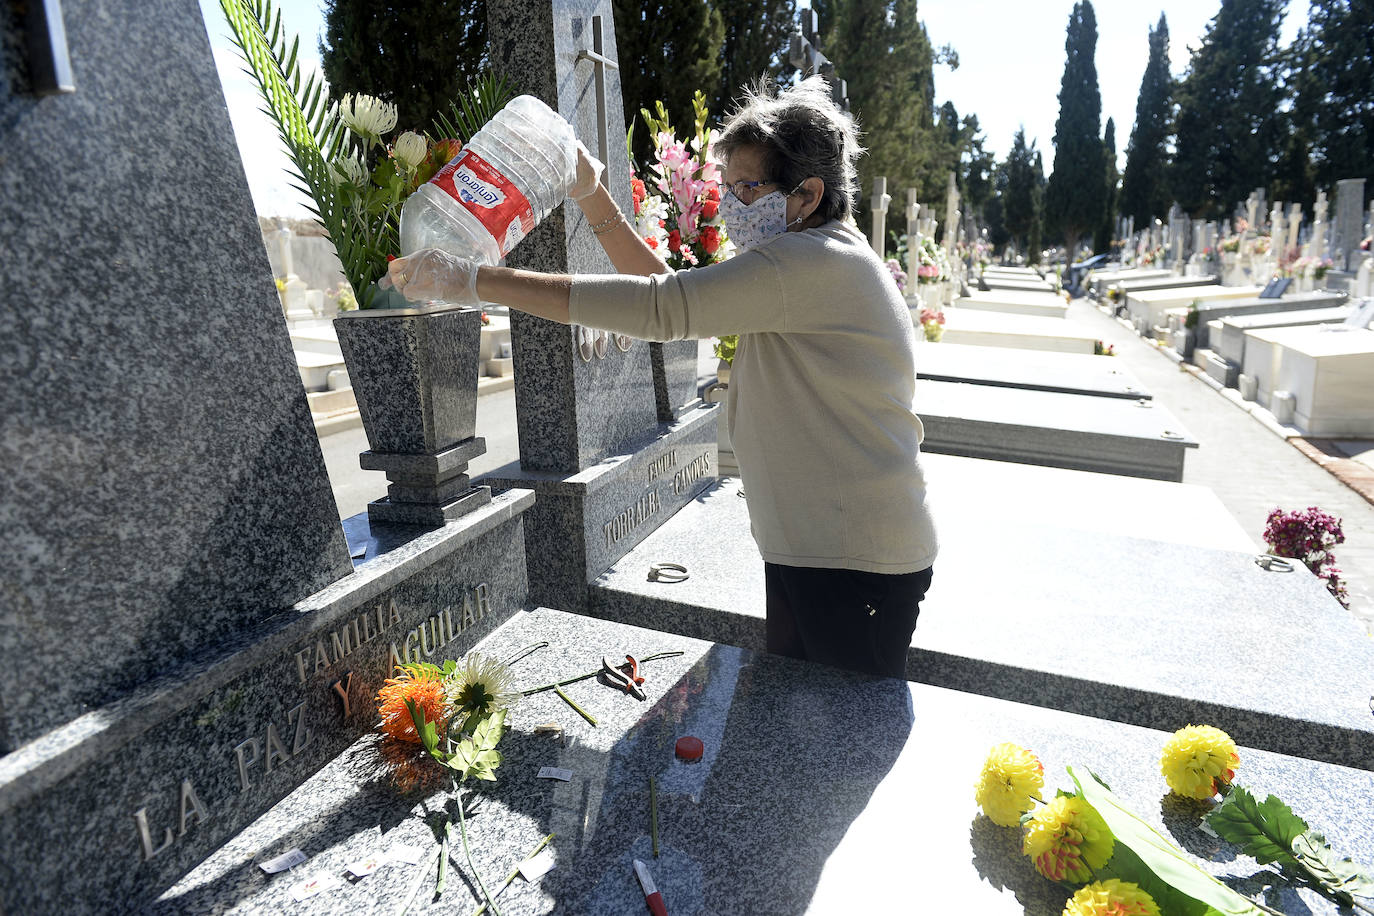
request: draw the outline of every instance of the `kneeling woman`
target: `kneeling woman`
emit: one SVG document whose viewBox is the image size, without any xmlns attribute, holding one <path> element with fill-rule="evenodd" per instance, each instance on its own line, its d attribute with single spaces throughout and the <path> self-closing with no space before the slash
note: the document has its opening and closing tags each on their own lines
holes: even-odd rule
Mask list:
<svg viewBox="0 0 1374 916">
<path fill-rule="evenodd" d="M 853 121 L 832 103 L 825 82 L 815 77 L 779 94 L 762 88 L 750 94 L 717 134 L 714 151 L 724 162 L 722 217 L 739 254 L 719 264 L 673 272 L 631 227 L 599 180 L 602 166 L 581 149 L 577 180 L 571 192 L 619 273 L 612 276 L 563 276 L 476 265 L 432 248 L 392 262 L 389 278 L 406 297 L 471 304 L 492 301 L 548 319 L 659 341 L 740 335 L 728 392 L 730 433 L 747 497 L 753 533 L 766 565 L 768 651 L 861 671 L 901 677 L 921 602 L 930 584 L 937 545 L 918 456 L 923 427 L 913 409 L 915 337 L 909 312 L 887 269 L 849 220 L 857 192 L 855 162 L 862 151 Z"/>
</svg>

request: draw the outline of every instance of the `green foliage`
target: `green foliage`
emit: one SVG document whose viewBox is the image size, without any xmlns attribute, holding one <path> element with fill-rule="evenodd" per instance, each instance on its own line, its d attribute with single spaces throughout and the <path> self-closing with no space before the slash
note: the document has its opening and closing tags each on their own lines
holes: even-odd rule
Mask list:
<svg viewBox="0 0 1374 916">
<path fill-rule="evenodd" d="M 1304 187 L 1305 194 L 1278 199 L 1313 200 L 1316 186 L 1328 187 L 1339 179 L 1366 177 L 1366 202 L 1374 192 L 1374 96 L 1369 89 L 1374 83 L 1374 5 L 1366 0 L 1311 0 L 1307 24 L 1294 43 L 1289 79 L 1293 89 L 1292 130 L 1302 134 L 1310 149 L 1313 187 Z M 1288 161 L 1295 166 L 1298 161 L 1295 156 Z"/>
<path fill-rule="evenodd" d="M 1219 837 L 1235 844 L 1262 864 L 1276 863 L 1289 872 L 1310 881 L 1322 891 L 1343 905 L 1350 905 L 1352 896 L 1374 897 L 1374 881 L 1368 866 L 1357 865 L 1349 858 L 1339 858 L 1323 835 L 1309 828 L 1308 824 L 1272 793 L 1262 802 L 1258 802 L 1243 786 L 1235 785 L 1222 802 L 1207 818 L 1207 822 Z"/>
<path fill-rule="evenodd" d="M 721 71 L 718 89 L 708 93 L 708 102 L 714 111 L 728 111 L 732 100 L 737 99 L 742 88 L 762 76 L 778 77 L 785 69 L 789 35 L 796 19 L 796 0 L 713 0 L 712 5 L 722 18 L 723 40 L 720 50 Z"/>
<path fill-rule="evenodd" d="M 1027 146 L 1024 128 L 1018 128 L 1011 150 L 1002 166 L 1001 216 L 1006 233 L 1019 250 L 1030 251 L 1032 230 L 1039 225 L 1042 200 L 1040 189 L 1042 172 L 1038 171 L 1038 152 L 1033 141 Z"/>
<path fill-rule="evenodd" d="M 731 364 L 735 356 L 738 344 L 738 335 L 727 335 L 717 339 L 713 347 L 713 353 L 719 359 Z"/>
<path fill-rule="evenodd" d="M 1118 877 L 1138 883 L 1143 876 L 1133 869 L 1132 857 L 1120 855 L 1122 847 L 1127 848 L 1145 869 L 1154 875 L 1157 881 L 1144 880 L 1156 886 L 1162 882 L 1192 900 L 1194 904 L 1166 908 L 1160 900 L 1162 912 L 1227 916 L 1258 916 L 1261 911 L 1245 897 L 1218 881 L 1192 861 L 1184 852 L 1118 799 L 1096 775 L 1088 771 L 1088 778 L 1081 779 L 1071 766 L 1068 771 L 1084 800 L 1094 808 L 1106 823 L 1115 838 L 1117 852 L 1107 866 Z"/>
<path fill-rule="evenodd" d="M 434 117 L 434 129 L 440 135 L 431 139 L 449 138 L 457 140 L 464 144 L 516 96 L 516 92 L 506 77 L 487 71 L 468 84 L 466 90 L 450 103 L 447 114 L 441 112 Z"/>
<path fill-rule="evenodd" d="M 441 762 L 460 774 L 460 780 L 470 776 L 480 780 L 495 781 L 495 772 L 504 759 L 496 747 L 504 733 L 506 709 L 500 709 L 476 723 L 471 736 L 462 738 L 451 755 Z"/>
<path fill-rule="evenodd" d="M 1113 118 L 1108 118 L 1103 138 L 1104 178 L 1104 192 L 1105 204 L 1103 217 L 1094 234 L 1093 250 L 1095 254 L 1107 253 L 1114 235 L 1118 204 L 1118 173 L 1116 157 L 1115 125 Z"/>
<path fill-rule="evenodd" d="M 1059 96 L 1060 108 L 1054 135 L 1055 163 L 1045 195 L 1045 220 L 1052 233 L 1061 238 L 1072 257 L 1082 236 L 1096 230 L 1101 221 L 1105 206 L 1103 182 L 1103 147 L 1100 132 L 1101 100 L 1095 63 L 1097 32 L 1095 14 L 1090 0 L 1078 0 L 1070 14 L 1065 46 L 1067 56 Z"/>
<path fill-rule="evenodd" d="M 1135 122 L 1127 146 L 1125 170 L 1122 181 L 1119 205 L 1121 214 L 1134 217 L 1136 225 L 1145 226 L 1155 217 L 1164 218 L 1169 208 L 1169 193 L 1166 183 L 1167 145 L 1170 132 L 1174 82 L 1169 69 L 1169 32 L 1165 16 L 1162 12 L 1158 24 L 1149 31 L 1149 54 L 1138 97 Z"/>
<path fill-rule="evenodd" d="M 1194 218 L 1224 218 L 1255 188 L 1265 185 L 1279 145 L 1281 89 L 1278 38 L 1285 0 L 1224 0 L 1192 57 L 1189 70 L 1176 91 L 1178 105 L 1176 150 L 1171 171 L 1171 183 L 1175 199 Z"/>
<path fill-rule="evenodd" d="M 396 104 L 400 129 L 424 130 L 438 116 L 449 111 L 450 101 L 460 95 L 468 84 L 476 80 L 486 64 L 487 17 L 485 0 L 409 0 L 405 3 L 378 3 L 373 0 L 324 0 L 325 33 L 319 49 L 332 100 L 338 101 L 347 93 L 363 93 Z"/>
<path fill-rule="evenodd" d="M 692 99 L 697 87 L 719 86 L 722 66 L 720 51 L 724 38 L 724 28 L 720 12 L 706 0 L 613 0 L 620 77 L 625 123 L 632 123 L 641 106 L 649 99 L 662 99 L 671 118 L 680 122 L 686 121 L 692 109 Z M 635 162 L 647 162 L 652 152 L 652 142 L 647 133 L 632 137 Z"/>
</svg>

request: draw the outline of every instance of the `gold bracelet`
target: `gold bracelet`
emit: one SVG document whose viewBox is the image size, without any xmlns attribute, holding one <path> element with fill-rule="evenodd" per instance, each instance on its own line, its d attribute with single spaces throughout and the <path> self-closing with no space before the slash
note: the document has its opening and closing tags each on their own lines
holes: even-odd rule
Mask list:
<svg viewBox="0 0 1374 916">
<path fill-rule="evenodd" d="M 617 207 L 615 213 L 611 216 L 602 221 L 591 226 L 591 231 L 598 235 L 603 234 L 617 227 L 625 218 L 623 214 Z"/>
</svg>

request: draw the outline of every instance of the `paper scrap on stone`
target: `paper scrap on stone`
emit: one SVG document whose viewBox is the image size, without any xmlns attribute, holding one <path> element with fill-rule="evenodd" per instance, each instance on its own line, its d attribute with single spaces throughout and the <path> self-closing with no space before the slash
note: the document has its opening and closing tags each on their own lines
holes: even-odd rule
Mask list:
<svg viewBox="0 0 1374 916">
<path fill-rule="evenodd" d="M 539 853 L 523 862 L 518 866 L 518 870 L 525 880 L 532 882 L 537 880 L 555 867 L 554 852 L 551 848 L 546 848 Z"/>
<path fill-rule="evenodd" d="M 291 869 L 307 861 L 308 857 L 298 848 L 293 848 L 287 852 L 264 862 L 258 864 L 267 874 L 274 874 Z"/>
<path fill-rule="evenodd" d="M 378 856 L 370 856 L 354 861 L 347 866 L 347 870 L 356 877 L 361 878 L 368 876 L 381 867 L 384 862 L 382 858 Z"/>
<path fill-rule="evenodd" d="M 540 769 L 538 773 L 538 778 L 545 779 L 554 779 L 564 781 L 569 781 L 573 775 L 573 771 L 569 769 L 546 766 Z"/>
<path fill-rule="evenodd" d="M 411 865 L 419 864 L 423 856 L 423 851 L 419 846 L 408 844 L 403 844 L 390 848 L 389 857 L 394 861 Z"/>
<path fill-rule="evenodd" d="M 303 881 L 294 886 L 291 891 L 291 896 L 294 901 L 299 902 L 309 899 L 319 894 L 342 886 L 342 880 L 336 875 L 325 873 L 321 873 Z"/>
</svg>

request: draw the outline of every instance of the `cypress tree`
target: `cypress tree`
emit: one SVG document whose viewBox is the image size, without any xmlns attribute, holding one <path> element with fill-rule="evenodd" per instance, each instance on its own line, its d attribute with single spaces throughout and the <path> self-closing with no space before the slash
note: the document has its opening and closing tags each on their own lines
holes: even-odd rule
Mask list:
<svg viewBox="0 0 1374 916">
<path fill-rule="evenodd" d="M 1295 43 L 1296 90 L 1292 112 L 1296 129 L 1309 140 L 1314 154 L 1313 178 L 1318 186 L 1330 186 L 1340 179 L 1366 177 L 1366 195 L 1374 194 L 1374 3 L 1369 0 L 1311 0 L 1308 23 Z M 1290 174 L 1297 165 L 1298 150 L 1286 151 Z M 1314 194 L 1299 199 L 1311 200 Z"/>
<path fill-rule="evenodd" d="M 1177 90 L 1178 108 L 1176 151 L 1170 173 L 1174 197 L 1192 217 L 1224 218 L 1256 188 L 1266 185 L 1279 144 L 1281 126 L 1278 37 L 1285 0 L 1222 0 L 1220 10 L 1210 23 L 1200 46 L 1193 52 L 1188 72 Z"/>
<path fill-rule="evenodd" d="M 1071 259 L 1082 235 L 1095 231 L 1100 222 L 1104 204 L 1102 198 L 1103 152 L 1100 131 L 1101 100 L 1094 58 L 1097 35 L 1095 13 L 1089 0 L 1078 0 L 1070 15 L 1065 46 L 1067 57 L 1059 95 L 1060 109 L 1054 136 L 1055 164 L 1045 195 L 1045 222 L 1062 238 Z"/>
<path fill-rule="evenodd" d="M 1166 181 L 1167 149 L 1173 93 L 1173 80 L 1170 74 L 1168 57 L 1169 37 L 1166 18 L 1162 12 L 1158 24 L 1149 31 L 1149 56 L 1139 92 L 1134 125 L 1127 145 L 1126 164 L 1121 186 L 1119 206 L 1121 214 L 1134 217 L 1136 225 L 1148 225 L 1153 218 L 1166 216 L 1170 202 Z"/>
<path fill-rule="evenodd" d="M 1001 212 L 1003 225 L 1010 240 L 1022 251 L 1029 251 L 1032 232 L 1039 222 L 1039 178 L 1036 172 L 1036 162 L 1039 155 L 1034 141 L 1027 147 L 1024 127 L 1020 127 L 1015 134 L 1012 148 L 1003 164 L 1004 186 L 1001 196 Z"/>
<path fill-rule="evenodd" d="M 1103 218 L 1094 234 L 1094 254 L 1100 254 L 1109 252 L 1114 233 L 1118 200 L 1118 176 L 1114 119 L 1109 117 L 1106 123 L 1103 140 L 1104 170 L 1104 211 Z"/>
<path fill-rule="evenodd" d="M 716 95 L 720 103 L 711 109 L 721 113 L 728 109 L 731 101 L 738 98 L 739 90 L 763 75 L 777 76 L 783 66 L 795 12 L 795 0 L 712 0 L 721 17 L 724 37 L 720 51 L 721 67 L 721 81 Z"/>
<path fill-rule="evenodd" d="M 681 132 L 690 129 L 693 115 L 692 98 L 697 87 L 711 92 L 721 81 L 721 47 L 725 33 L 720 13 L 705 0 L 613 0 L 622 96 L 626 126 L 637 122 L 641 108 L 652 108 L 654 102 L 662 99 L 673 125 Z M 652 156 L 652 141 L 641 120 L 634 134 L 634 154 L 640 163 Z M 713 112 L 719 114 L 718 100 Z"/>
<path fill-rule="evenodd" d="M 1047 190 L 1047 183 L 1044 173 L 1042 155 L 1038 150 L 1034 152 L 1032 167 L 1032 219 L 1027 241 L 1027 262 L 1032 265 L 1040 263 L 1043 244 L 1045 218 L 1044 202 Z"/>
<path fill-rule="evenodd" d="M 419 0 L 409 3 L 378 3 L 373 0 L 325 0 L 324 16 L 325 32 L 319 48 L 331 99 L 337 101 L 349 93 L 365 93 L 397 105 L 400 129 L 428 130 L 437 114 L 448 114 L 450 103 L 466 91 L 468 83 L 478 76 L 487 59 L 486 0 Z"/>
</svg>

